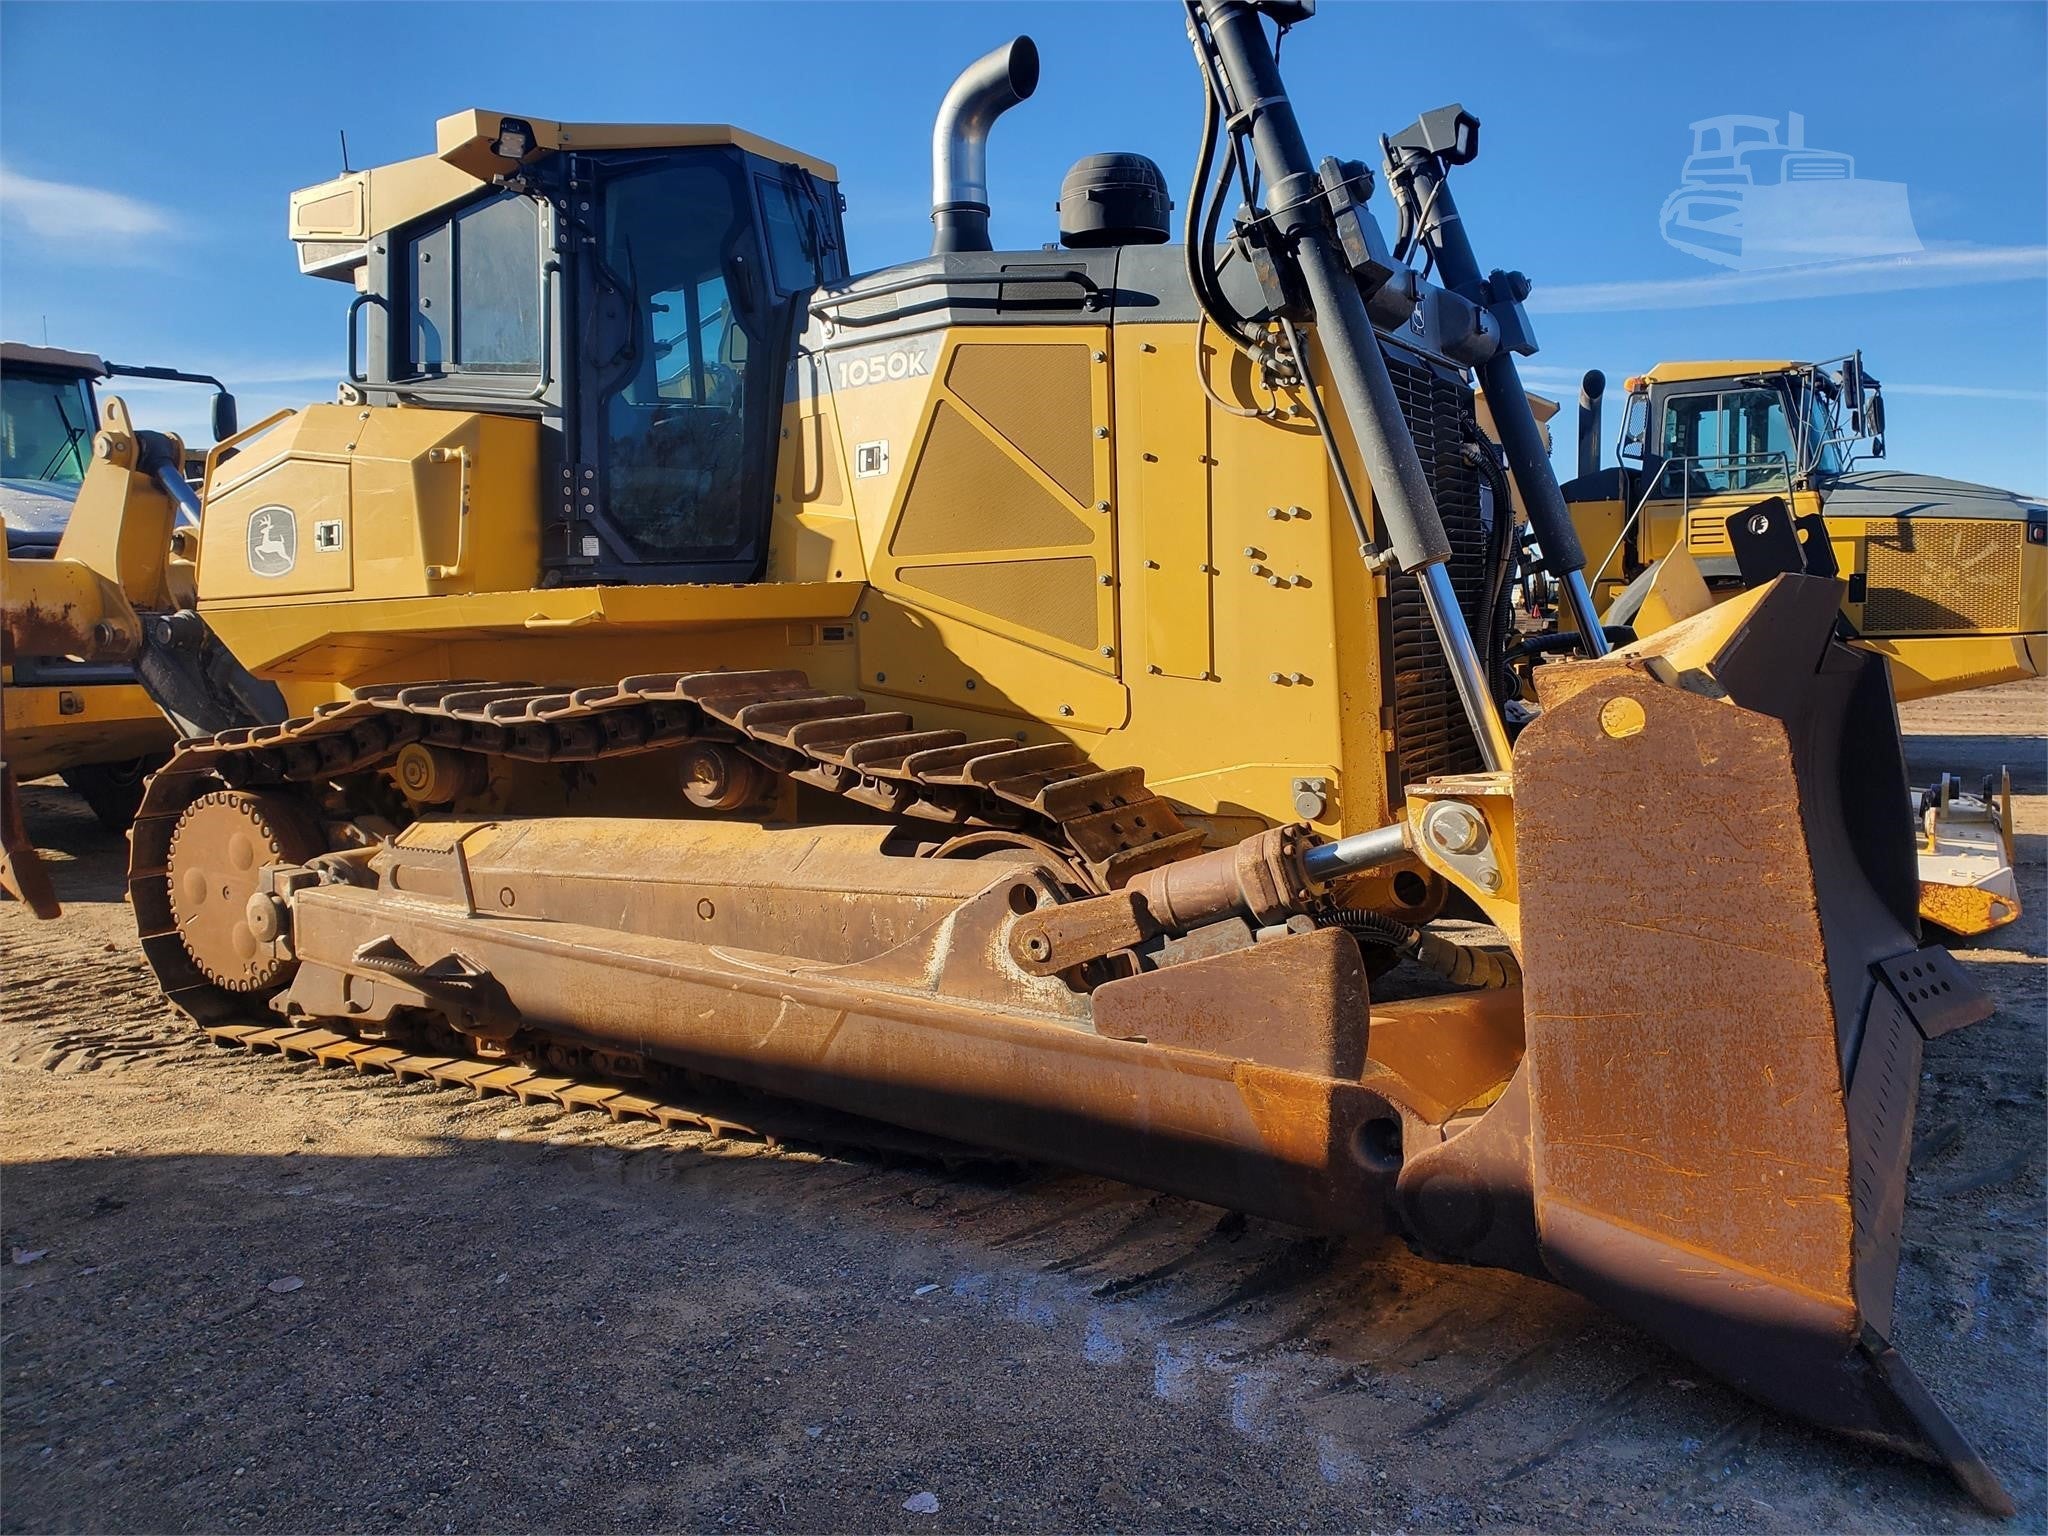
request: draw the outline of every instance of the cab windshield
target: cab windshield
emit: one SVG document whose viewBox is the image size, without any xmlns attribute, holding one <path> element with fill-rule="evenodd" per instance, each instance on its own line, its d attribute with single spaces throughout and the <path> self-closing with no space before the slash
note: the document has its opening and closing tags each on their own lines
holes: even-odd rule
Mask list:
<svg viewBox="0 0 2048 1536">
<path fill-rule="evenodd" d="M 1658 492 L 1661 497 L 1695 496 L 1789 488 L 1788 469 L 1792 449 L 1784 400 L 1774 388 L 1750 388 L 1673 396 L 1664 403 L 1661 455 L 1670 462 Z"/>
<path fill-rule="evenodd" d="M 89 385 L 85 379 L 28 373 L 10 373 L 0 377 L 0 477 L 76 486 L 82 481 L 89 461 L 94 420 Z"/>
<path fill-rule="evenodd" d="M 764 559 L 784 390 L 806 294 L 839 271 L 825 213 L 792 168 L 771 168 L 732 147 L 685 147 L 605 154 L 591 159 L 597 205 L 593 295 L 580 341 L 593 382 L 583 409 L 604 511 L 623 561 L 668 580 L 751 580 Z"/>
</svg>

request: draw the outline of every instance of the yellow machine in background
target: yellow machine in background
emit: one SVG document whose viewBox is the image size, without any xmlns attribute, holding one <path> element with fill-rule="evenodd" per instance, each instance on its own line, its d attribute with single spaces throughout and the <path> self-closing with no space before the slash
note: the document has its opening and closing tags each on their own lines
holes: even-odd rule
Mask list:
<svg viewBox="0 0 2048 1536">
<path fill-rule="evenodd" d="M 1760 360 L 1666 363 L 1627 381 L 1628 403 L 1615 467 L 1600 466 L 1602 374 L 1589 372 L 1580 393 L 1577 477 L 1562 487 L 1580 536 L 1601 563 L 1592 587 L 1610 622 L 1639 623 L 1646 600 L 1662 622 L 1742 590 L 1775 567 L 1746 572 L 1735 543 L 1757 508 L 1781 501 L 1805 542 L 1804 563 L 1822 562 L 1845 577 L 1843 616 L 1854 646 L 1886 658 L 1900 700 L 2024 680 L 2048 672 L 2048 505 L 1989 487 L 1917 474 L 1854 467 L 1857 456 L 1884 457 L 1885 413 L 1880 387 L 1855 353 L 1826 364 Z M 2017 920 L 2022 905 L 2012 865 L 2011 826 L 1990 788 L 1959 798 L 1945 782 L 1913 795 L 1911 811 L 1919 842 L 1923 919 L 1971 938 Z"/>
<path fill-rule="evenodd" d="M 60 772 L 110 829 L 123 830 L 134 813 L 147 772 L 162 761 L 176 737 L 170 725 L 127 666 L 30 656 L 0 674 L 0 758 L 18 782 Z M 217 436 L 235 432 L 233 401 L 216 379 L 169 369 L 109 364 L 90 354 L 4 341 L 0 345 L 0 521 L 5 523 L 7 561 L 46 559 L 55 553 L 86 471 L 99 415 L 95 385 L 111 377 L 140 377 L 213 385 Z"/>
<path fill-rule="evenodd" d="M 1268 30 L 1308 20 L 1300 0 L 1190 0 L 1207 115 L 1180 247 L 1170 246 L 1165 179 L 1140 155 L 1087 156 L 1060 190 L 1060 248 L 996 252 L 988 240 L 987 131 L 1037 80 L 1028 38 L 992 52 L 953 83 L 935 128 L 933 254 L 859 277 L 847 272 L 835 170 L 732 127 L 579 124 L 480 110 L 440 120 L 435 154 L 321 183 L 291 199 L 300 266 L 352 290 L 343 399 L 277 416 L 214 448 L 198 494 L 168 469 L 183 451 L 110 401 L 58 559 L 13 567 L 6 620 L 61 613 L 43 650 L 131 662 L 187 740 L 150 782 L 133 834 L 129 887 L 143 947 L 170 998 L 219 1038 L 653 1116 L 703 1075 L 1332 1230 L 1400 1231 L 1429 1252 L 1571 1284 L 1772 1403 L 1949 1468 L 1990 1506 L 2004 1493 L 1886 1342 L 1921 1042 L 1989 1010 L 1950 956 L 1918 945 L 1899 738 L 1884 665 L 1836 641 L 1837 583 L 1792 573 L 1631 645 L 1540 668 L 1540 711 L 1508 708 L 1513 488 L 1582 612 L 1571 528 L 1514 360 L 1535 350 L 1518 273 L 1480 272 L 1447 179 L 1477 154 L 1477 119 L 1444 107 L 1383 140 L 1384 168 L 1307 153 Z M 1368 204 L 1383 183 L 1401 216 L 1390 246 Z M 1258 207 L 1219 249 L 1220 209 L 1242 197 Z"/>
<path fill-rule="evenodd" d="M 1727 520 L 1771 495 L 1786 498 L 1795 519 L 1822 514 L 1836 564 L 1848 582 L 1843 609 L 1860 645 L 1890 661 L 1898 697 L 1906 699 L 2040 676 L 2048 671 L 2048 504 L 1991 487 L 1902 471 L 1855 467 L 1857 457 L 1884 457 L 1885 404 L 1857 352 L 1828 363 L 1769 360 L 1666 362 L 1628 380 L 1618 466 L 1600 467 L 1599 416 L 1605 377 L 1591 372 L 1581 393 L 1578 476 L 1563 487 L 1583 542 L 1605 561 L 1591 579 L 1604 610 L 1656 560 L 1683 548 L 1713 587 L 1740 591 L 1742 580 Z"/>
</svg>

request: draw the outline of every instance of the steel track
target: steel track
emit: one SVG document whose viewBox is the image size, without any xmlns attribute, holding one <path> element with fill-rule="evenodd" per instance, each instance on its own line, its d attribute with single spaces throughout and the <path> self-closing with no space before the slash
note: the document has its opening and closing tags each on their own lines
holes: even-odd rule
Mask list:
<svg viewBox="0 0 2048 1536">
<path fill-rule="evenodd" d="M 432 1082 L 448 1088 L 468 1090 L 477 1097 L 508 1096 L 523 1105 L 550 1104 L 565 1111 L 602 1113 L 615 1123 L 648 1122 L 670 1131 L 701 1131 L 715 1138 L 755 1142 L 773 1149 L 794 1144 L 911 1158 L 955 1168 L 965 1165 L 1016 1165 L 1015 1157 L 813 1106 L 729 1089 L 734 1102 L 713 1107 L 685 1103 L 620 1084 L 545 1070 L 515 1060 L 406 1048 L 390 1041 L 366 1041 L 328 1028 L 243 1022 L 205 1024 L 204 1036 L 223 1049 L 301 1059 L 329 1068 L 353 1068 L 359 1075 L 388 1074 L 401 1082 Z"/>
</svg>

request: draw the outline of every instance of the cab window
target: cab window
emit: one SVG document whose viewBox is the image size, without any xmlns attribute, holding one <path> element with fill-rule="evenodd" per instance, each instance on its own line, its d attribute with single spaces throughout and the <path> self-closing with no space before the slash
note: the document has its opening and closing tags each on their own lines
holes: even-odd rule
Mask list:
<svg viewBox="0 0 2048 1536">
<path fill-rule="evenodd" d="M 1647 393 L 1634 393 L 1629 398 L 1618 455 L 1621 462 L 1630 467 L 1639 467 L 1642 463 L 1647 441 L 1649 403 Z"/>
<path fill-rule="evenodd" d="M 1791 438 L 1783 400 L 1777 392 L 1765 388 L 1668 397 L 1664 404 L 1660 454 L 1672 461 L 1659 486 L 1660 497 L 1694 496 L 1788 488 Z"/>
<path fill-rule="evenodd" d="M 89 460 L 94 421 L 89 390 L 85 380 L 12 372 L 0 379 L 0 474 L 6 478 L 74 485 L 82 482 Z"/>
<path fill-rule="evenodd" d="M 778 288 L 784 293 L 800 293 L 815 288 L 823 279 L 821 240 L 817 210 L 791 180 L 756 176 L 769 252 Z"/>
<path fill-rule="evenodd" d="M 1808 467 L 1811 472 L 1825 476 L 1842 474 L 1844 467 L 1840 445 L 1836 440 L 1838 427 L 1827 401 L 1823 399 L 1818 389 L 1809 387 L 1806 394 L 1811 463 Z"/>
<path fill-rule="evenodd" d="M 414 376 L 459 372 L 537 376 L 541 370 L 541 218 L 538 204 L 529 196 L 508 192 L 475 204 L 412 237 L 406 244 L 404 262 L 409 302 L 405 371 Z"/>
</svg>

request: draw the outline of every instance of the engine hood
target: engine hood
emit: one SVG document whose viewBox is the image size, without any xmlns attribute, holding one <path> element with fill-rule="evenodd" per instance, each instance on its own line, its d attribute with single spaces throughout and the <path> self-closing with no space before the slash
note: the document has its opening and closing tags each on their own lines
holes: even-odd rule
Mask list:
<svg viewBox="0 0 2048 1536">
<path fill-rule="evenodd" d="M 79 490 L 76 485 L 13 477 L 0 479 L 0 523 L 4 523 L 8 553 L 18 555 L 46 555 L 53 552 L 68 522 Z"/>
<path fill-rule="evenodd" d="M 2048 512 L 2048 503 L 1997 488 L 1930 475 L 1883 470 L 1854 471 L 1832 479 L 1823 487 L 1823 510 L 1829 516 L 1852 516 L 1882 519 L 1913 516 L 2005 520 L 2023 520 L 2032 512 L 2037 518 Z"/>
</svg>

